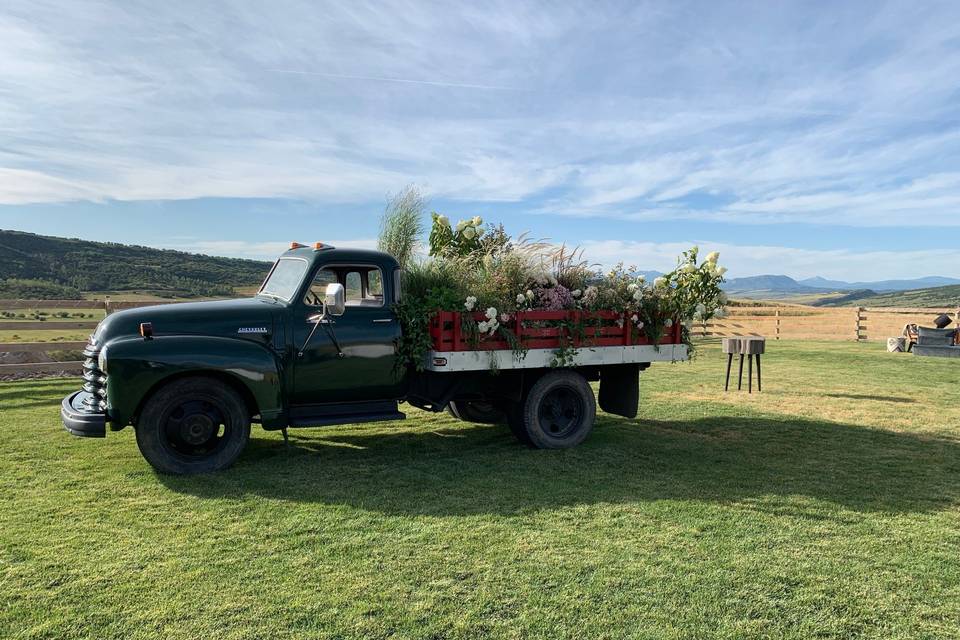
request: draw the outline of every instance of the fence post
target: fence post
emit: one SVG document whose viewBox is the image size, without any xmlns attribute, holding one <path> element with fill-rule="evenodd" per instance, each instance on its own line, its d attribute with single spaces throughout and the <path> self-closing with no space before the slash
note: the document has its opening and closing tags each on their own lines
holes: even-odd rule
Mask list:
<svg viewBox="0 0 960 640">
<path fill-rule="evenodd" d="M 856 324 L 856 341 L 862 341 L 863 339 L 861 333 L 863 325 L 863 317 L 864 307 L 857 307 Z"/>
<path fill-rule="evenodd" d="M 780 340 L 781 326 L 780 309 L 778 307 L 775 311 L 775 340 Z"/>
<path fill-rule="evenodd" d="M 110 315 L 111 311 L 110 304 L 110 296 L 105 296 L 104 302 L 104 306 L 105 316 L 106 316 Z"/>
</svg>

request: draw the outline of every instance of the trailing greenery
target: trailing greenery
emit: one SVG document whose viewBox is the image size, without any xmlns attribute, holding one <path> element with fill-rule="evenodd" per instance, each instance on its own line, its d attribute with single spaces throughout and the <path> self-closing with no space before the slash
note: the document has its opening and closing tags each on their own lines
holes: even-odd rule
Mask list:
<svg viewBox="0 0 960 640">
<path fill-rule="evenodd" d="M 0 286 L 0 296 L 7 298 L 23 298 L 66 299 L 79 298 L 81 292 L 102 291 L 137 291 L 169 296 L 221 296 L 234 294 L 235 288 L 259 285 L 271 265 L 266 262 L 209 256 L 137 246 L 44 236 L 22 232 L 0 230 L 0 279 L 8 281 L 6 286 Z"/>
<path fill-rule="evenodd" d="M 521 237 L 513 240 L 500 225 L 488 230 L 479 216 L 463 220 L 454 226 L 446 216 L 434 212 L 429 237 L 429 258 L 409 265 L 404 284 L 404 302 L 398 307 L 403 333 L 399 346 L 402 362 L 419 369 L 432 345 L 428 331 L 432 315 L 438 311 L 458 311 L 462 313 L 463 333 L 474 347 L 488 340 L 507 341 L 518 360 L 526 354 L 521 343 L 508 327 L 518 312 L 534 310 L 587 311 L 613 310 L 623 315 L 616 323 L 636 335 L 645 335 L 655 346 L 674 322 L 705 321 L 722 313 L 726 298 L 720 288 L 726 269 L 718 265 L 718 253 L 712 253 L 700 262 L 696 246 L 682 255 L 675 270 L 648 284 L 634 266 L 626 269 L 620 264 L 605 275 L 583 258 L 582 251 Z M 590 339 L 589 323 L 595 336 L 600 321 L 580 319 L 540 321 L 543 327 L 561 328 L 561 340 L 553 361 L 554 366 L 571 366 L 577 353 L 576 344 Z M 483 312 L 483 318 L 477 321 L 470 312 Z M 689 331 L 683 331 L 684 340 L 689 343 Z"/>
<path fill-rule="evenodd" d="M 378 245 L 378 249 L 393 256 L 403 269 L 408 266 L 418 246 L 423 230 L 423 216 L 426 206 L 426 201 L 423 195 L 415 185 L 408 185 L 401 192 L 390 198 L 382 217 Z"/>
</svg>

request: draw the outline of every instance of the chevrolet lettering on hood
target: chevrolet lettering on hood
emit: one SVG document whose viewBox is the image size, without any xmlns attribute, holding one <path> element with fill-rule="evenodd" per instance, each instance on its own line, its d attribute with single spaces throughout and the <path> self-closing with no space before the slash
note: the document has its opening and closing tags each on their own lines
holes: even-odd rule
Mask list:
<svg viewBox="0 0 960 640">
<path fill-rule="evenodd" d="M 269 332 L 266 327 L 240 327 L 237 331 L 238 334 L 268 334 Z"/>
</svg>

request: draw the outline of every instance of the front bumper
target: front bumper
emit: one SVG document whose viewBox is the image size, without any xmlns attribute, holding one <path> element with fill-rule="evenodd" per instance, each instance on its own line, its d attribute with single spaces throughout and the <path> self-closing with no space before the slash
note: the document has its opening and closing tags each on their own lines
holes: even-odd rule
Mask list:
<svg viewBox="0 0 960 640">
<path fill-rule="evenodd" d="M 64 428 L 73 435 L 84 437 L 105 437 L 107 417 L 105 413 L 89 411 L 88 405 L 83 403 L 91 394 L 85 391 L 79 391 L 65 397 L 61 405 L 61 418 Z"/>
</svg>

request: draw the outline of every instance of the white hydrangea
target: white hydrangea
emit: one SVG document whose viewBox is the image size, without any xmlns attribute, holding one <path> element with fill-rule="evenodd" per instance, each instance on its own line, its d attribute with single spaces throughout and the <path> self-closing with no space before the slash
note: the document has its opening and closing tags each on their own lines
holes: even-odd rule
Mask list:
<svg viewBox="0 0 960 640">
<path fill-rule="evenodd" d="M 488 319 L 493 320 L 497 317 L 498 312 L 496 308 L 492 307 L 491 307 L 486 310 L 485 315 Z"/>
<path fill-rule="evenodd" d="M 437 221 L 439 224 L 448 228 L 450 227 L 450 223 L 448 217 L 444 215 L 440 215 L 437 217 Z"/>
<path fill-rule="evenodd" d="M 527 298 L 524 294 L 518 294 L 516 298 L 516 301 L 518 305 L 523 304 L 526 302 Z"/>
<path fill-rule="evenodd" d="M 635 301 L 639 302 L 642 298 L 643 294 L 642 290 L 639 289 L 634 292 L 633 297 L 634 301 Z"/>
<path fill-rule="evenodd" d="M 719 258 L 719 253 L 718 251 L 714 251 L 710 253 L 709 253 L 706 258 L 709 263 L 716 264 Z"/>
<path fill-rule="evenodd" d="M 471 221 L 473 226 L 477 227 L 483 223 L 483 219 L 479 216 L 475 216 Z"/>
<path fill-rule="evenodd" d="M 686 273 L 692 273 L 696 271 L 697 269 L 696 265 L 692 263 L 686 263 L 680 270 Z"/>
<path fill-rule="evenodd" d="M 470 221 L 466 220 L 462 220 L 457 223 L 456 227 L 456 231 L 459 232 L 463 231 L 466 227 L 470 225 Z"/>
<path fill-rule="evenodd" d="M 462 234 L 466 239 L 471 240 L 475 238 L 477 234 L 475 227 L 468 226 L 463 229 Z"/>
<path fill-rule="evenodd" d="M 667 278 L 663 277 L 659 277 L 654 280 L 654 287 L 661 288 L 666 286 L 667 284 Z"/>
<path fill-rule="evenodd" d="M 482 321 L 478 323 L 478 330 L 482 333 L 486 333 L 488 330 L 488 324 L 486 321 Z"/>
<path fill-rule="evenodd" d="M 627 288 L 627 290 L 631 293 L 637 291 L 639 287 L 638 284 L 634 283 L 630 283 Z"/>
<path fill-rule="evenodd" d="M 531 300 L 535 297 L 533 291 L 528 289 L 525 293 L 525 298 L 526 296 L 527 300 Z"/>
<path fill-rule="evenodd" d="M 477 301 L 477 298 L 474 296 L 468 296 L 465 301 L 464 306 L 467 311 L 473 311 Z"/>
<path fill-rule="evenodd" d="M 725 267 L 719 267 L 717 270 L 717 275 L 722 276 L 729 270 Z"/>
</svg>

